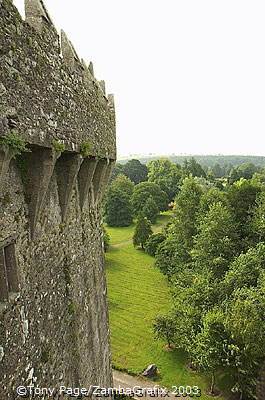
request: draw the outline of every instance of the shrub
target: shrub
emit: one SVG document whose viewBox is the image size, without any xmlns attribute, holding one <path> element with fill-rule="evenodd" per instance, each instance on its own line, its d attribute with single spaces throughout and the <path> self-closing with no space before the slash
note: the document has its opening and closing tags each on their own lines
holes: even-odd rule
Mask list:
<svg viewBox="0 0 265 400">
<path fill-rule="evenodd" d="M 155 254 L 159 244 L 165 240 L 165 238 L 164 234 L 160 233 L 154 233 L 156 234 L 152 234 L 147 240 L 145 244 L 145 252 L 151 256 L 155 256 Z"/>
</svg>

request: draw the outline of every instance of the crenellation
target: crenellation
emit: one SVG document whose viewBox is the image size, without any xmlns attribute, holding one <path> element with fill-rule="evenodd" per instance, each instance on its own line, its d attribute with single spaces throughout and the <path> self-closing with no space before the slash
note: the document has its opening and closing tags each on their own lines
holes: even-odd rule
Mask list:
<svg viewBox="0 0 265 400">
<path fill-rule="evenodd" d="M 94 69 L 93 64 L 94 63 L 90 62 L 88 67 L 90 72 L 93 77 L 94 77 Z"/>
<path fill-rule="evenodd" d="M 66 33 L 62 30 L 61 31 L 61 48 L 62 54 L 64 61 L 69 68 L 71 72 L 74 72 L 77 68 L 77 64 L 81 67 L 82 64 L 72 44 L 67 37 Z"/>
<path fill-rule="evenodd" d="M 56 32 L 56 30 L 46 9 L 42 1 L 43 0 L 24 0 L 25 10 L 25 21 L 40 33 L 42 33 L 44 24 L 47 23 L 49 27 L 52 27 Z"/>
</svg>

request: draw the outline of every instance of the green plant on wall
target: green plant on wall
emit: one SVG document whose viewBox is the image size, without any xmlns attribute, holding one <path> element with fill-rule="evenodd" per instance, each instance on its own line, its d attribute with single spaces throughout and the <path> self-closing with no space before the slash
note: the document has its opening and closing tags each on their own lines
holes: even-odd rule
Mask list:
<svg viewBox="0 0 265 400">
<path fill-rule="evenodd" d="M 98 152 L 97 157 L 99 160 L 104 160 L 105 158 L 105 157 L 104 153 L 100 152 Z"/>
<path fill-rule="evenodd" d="M 82 142 L 80 146 L 80 151 L 83 157 L 87 157 L 92 154 L 92 151 L 93 147 L 91 142 Z"/>
<path fill-rule="evenodd" d="M 60 153 L 64 152 L 66 149 L 66 148 L 65 144 L 59 141 L 54 141 L 53 144 L 52 144 L 55 151 L 55 152 L 59 154 Z"/>
<path fill-rule="evenodd" d="M 0 138 L 0 144 L 7 146 L 12 152 L 13 154 L 13 156 L 19 155 L 23 152 L 30 152 L 30 151 L 27 147 L 27 145 L 25 141 L 22 137 L 13 132 L 10 133 L 5 135 Z"/>
</svg>

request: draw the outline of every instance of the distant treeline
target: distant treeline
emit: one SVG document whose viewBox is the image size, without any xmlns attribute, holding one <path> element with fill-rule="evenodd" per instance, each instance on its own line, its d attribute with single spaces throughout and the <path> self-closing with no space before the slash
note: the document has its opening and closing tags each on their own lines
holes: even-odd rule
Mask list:
<svg viewBox="0 0 265 400">
<path fill-rule="evenodd" d="M 138 159 L 141 163 L 145 163 L 162 158 L 166 158 L 173 162 L 180 163 L 178 164 L 183 164 L 185 160 L 193 158 L 202 165 L 207 167 L 212 166 L 217 163 L 222 166 L 229 164 L 236 166 L 249 162 L 254 164 L 259 165 L 265 166 L 265 156 L 237 155 L 167 155 L 165 156 L 146 156 L 140 157 L 142 156 L 132 157 Z M 132 158 L 118 160 L 118 163 L 124 164 Z"/>
</svg>

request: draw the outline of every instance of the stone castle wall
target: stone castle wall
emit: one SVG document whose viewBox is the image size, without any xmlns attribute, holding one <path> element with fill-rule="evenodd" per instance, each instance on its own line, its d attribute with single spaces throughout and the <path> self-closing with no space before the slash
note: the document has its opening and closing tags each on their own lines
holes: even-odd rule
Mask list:
<svg viewBox="0 0 265 400">
<path fill-rule="evenodd" d="M 91 385 L 110 386 L 112 382 L 110 358 L 108 321 L 100 207 L 100 202 L 116 157 L 115 130 L 115 114 L 113 96 L 106 96 L 104 82 L 98 82 L 94 76 L 92 63 L 88 68 L 78 56 L 63 31 L 60 39 L 41 0 L 25 0 L 26 21 L 22 20 L 19 13 L 10 0 L 0 0 L 0 344 L 0 399 L 17 399 L 16 386 L 32 384 L 41 387 L 57 387 L 61 385 L 72 387 L 87 387 Z M 18 137 L 25 142 L 29 151 L 15 156 Z"/>
</svg>

